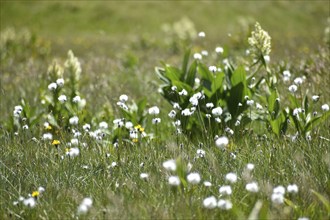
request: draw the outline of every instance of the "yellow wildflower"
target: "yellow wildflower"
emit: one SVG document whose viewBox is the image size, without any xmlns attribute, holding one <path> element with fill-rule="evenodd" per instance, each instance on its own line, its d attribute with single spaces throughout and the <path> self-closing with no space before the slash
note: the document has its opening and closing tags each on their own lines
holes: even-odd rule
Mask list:
<svg viewBox="0 0 330 220">
<path fill-rule="evenodd" d="M 138 141 L 138 140 L 139 139 L 135 138 L 131 140 L 135 143 L 139 142 Z"/>
<path fill-rule="evenodd" d="M 32 197 L 38 197 L 39 196 L 39 192 L 37 191 L 33 191 L 32 193 Z"/>
<path fill-rule="evenodd" d="M 53 140 L 52 143 L 52 145 L 56 146 L 60 144 L 60 141 L 58 140 Z"/>
<path fill-rule="evenodd" d="M 144 128 L 140 125 L 138 125 L 134 127 L 135 129 L 142 133 L 143 131 L 144 133 Z"/>
<path fill-rule="evenodd" d="M 140 127 L 141 129 L 141 125 L 136 125 L 134 128 L 138 130 Z"/>
</svg>

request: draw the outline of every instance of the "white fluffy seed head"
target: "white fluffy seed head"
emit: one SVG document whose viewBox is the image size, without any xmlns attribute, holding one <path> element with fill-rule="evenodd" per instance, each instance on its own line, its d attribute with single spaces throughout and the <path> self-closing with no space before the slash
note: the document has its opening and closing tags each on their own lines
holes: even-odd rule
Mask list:
<svg viewBox="0 0 330 220">
<path fill-rule="evenodd" d="M 203 207 L 207 208 L 208 209 L 213 209 L 217 207 L 217 199 L 213 196 L 212 196 L 205 198 L 203 201 Z"/>
<path fill-rule="evenodd" d="M 245 187 L 247 191 L 251 192 L 256 193 L 259 191 L 259 187 L 257 183 L 256 182 L 252 182 L 245 185 L 247 186 Z"/>
<path fill-rule="evenodd" d="M 284 202 L 284 195 L 279 193 L 273 193 L 271 197 L 271 201 L 275 204 L 283 204 Z"/>
<path fill-rule="evenodd" d="M 291 184 L 293 185 L 288 185 L 287 188 L 287 192 L 290 193 L 295 193 L 293 194 L 298 193 L 298 186 L 295 184 Z"/>
<path fill-rule="evenodd" d="M 232 209 L 233 204 L 232 203 L 232 202 L 228 200 L 220 199 L 218 202 L 218 206 L 220 209 L 227 210 Z"/>
<path fill-rule="evenodd" d="M 173 160 L 168 160 L 164 162 L 163 163 L 163 167 L 167 170 L 172 171 L 176 171 L 177 166 L 176 165 L 176 161 L 172 159 Z"/>
<path fill-rule="evenodd" d="M 250 171 L 252 171 L 254 169 L 255 165 L 251 163 L 249 163 L 246 165 L 246 169 Z"/>
<path fill-rule="evenodd" d="M 188 173 L 187 180 L 188 182 L 192 184 L 197 184 L 201 181 L 201 177 L 200 177 L 199 173 L 190 173 L 189 175 Z"/>
<path fill-rule="evenodd" d="M 329 105 L 327 104 L 323 104 L 321 107 L 323 111 L 327 112 L 328 110 L 329 112 Z"/>
<path fill-rule="evenodd" d="M 148 179 L 149 175 L 150 174 L 145 173 L 141 173 L 140 176 L 141 179 Z"/>
<path fill-rule="evenodd" d="M 219 189 L 219 193 L 223 195 L 231 195 L 232 193 L 232 191 L 231 186 L 227 185 L 223 186 L 222 185 Z"/>
<path fill-rule="evenodd" d="M 284 187 L 280 185 L 281 186 L 278 186 L 273 189 L 273 193 L 276 194 L 280 194 L 284 195 L 285 193 L 285 187 Z"/>
<path fill-rule="evenodd" d="M 223 112 L 222 108 L 221 107 L 217 107 L 212 109 L 212 114 L 215 116 L 221 116 Z"/>
<path fill-rule="evenodd" d="M 217 138 L 215 142 L 216 146 L 221 149 L 224 149 L 228 144 L 229 143 L 229 139 L 227 137 L 223 136 L 218 138 Z"/>
<path fill-rule="evenodd" d="M 226 174 L 225 178 L 228 182 L 232 183 L 236 183 L 237 181 L 237 175 L 234 173 L 229 173 L 227 174 Z"/>
<path fill-rule="evenodd" d="M 178 176 L 170 176 L 168 179 L 168 183 L 173 186 L 179 186 L 181 182 Z"/>
<path fill-rule="evenodd" d="M 126 94 L 122 94 L 121 96 L 120 94 L 119 100 L 124 103 L 128 100 L 128 96 Z"/>
<path fill-rule="evenodd" d="M 149 108 L 148 113 L 151 115 L 158 115 L 160 112 L 159 108 L 156 106 L 152 106 L 154 107 Z"/>
</svg>

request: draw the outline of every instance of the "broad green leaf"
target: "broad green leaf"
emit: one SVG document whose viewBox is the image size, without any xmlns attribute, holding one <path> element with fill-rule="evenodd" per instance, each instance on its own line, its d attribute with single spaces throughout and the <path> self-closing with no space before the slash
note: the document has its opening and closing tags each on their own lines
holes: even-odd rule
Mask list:
<svg viewBox="0 0 330 220">
<path fill-rule="evenodd" d="M 298 120 L 296 116 L 293 116 L 293 109 L 290 109 L 290 114 L 289 112 L 290 116 L 292 122 L 293 121 L 296 128 L 299 133 L 301 133 L 303 130 L 302 125 L 301 125 L 299 120 Z"/>
<path fill-rule="evenodd" d="M 175 80 L 176 81 L 172 81 L 172 84 L 177 87 L 178 91 L 179 91 L 183 89 L 184 89 L 188 92 L 188 96 L 192 93 L 193 89 L 191 86 L 183 82 Z"/>
<path fill-rule="evenodd" d="M 131 113 L 121 108 L 120 107 L 121 114 L 122 112 L 123 117 L 129 120 L 135 125 L 137 124 L 137 120 L 135 120 Z"/>
<path fill-rule="evenodd" d="M 278 100 L 277 101 L 278 96 L 278 92 L 275 90 L 274 89 L 271 93 L 271 94 L 268 99 L 268 109 L 269 113 L 271 116 L 272 120 L 273 120 L 277 117 L 279 112 L 280 112 L 280 104 Z"/>
<path fill-rule="evenodd" d="M 183 74 L 186 74 L 188 67 L 189 60 L 191 51 L 189 48 L 188 50 L 186 50 L 182 64 L 182 69 L 181 67 Z"/>
<path fill-rule="evenodd" d="M 248 95 L 248 90 L 246 80 L 246 73 L 243 67 L 239 66 L 232 74 L 230 80 L 231 85 L 230 94 L 227 100 L 228 108 L 230 112 L 234 118 L 244 110 L 244 106 L 242 107 L 238 107 L 239 102 L 240 103 L 244 104 L 244 96 Z"/>
<path fill-rule="evenodd" d="M 71 115 L 75 115 L 75 112 L 72 106 L 69 102 L 66 102 L 65 105 L 65 107 Z"/>
<path fill-rule="evenodd" d="M 165 74 L 164 72 L 165 77 L 169 79 L 171 81 L 177 80 L 181 80 L 182 74 L 180 70 L 178 68 L 170 66 L 166 66 L 165 69 Z"/>
<path fill-rule="evenodd" d="M 299 108 L 299 102 L 295 96 L 291 94 L 289 94 L 289 99 L 291 103 L 292 106 L 290 106 L 294 109 L 295 108 Z"/>
<path fill-rule="evenodd" d="M 280 126 L 277 120 L 272 120 L 268 123 L 270 123 L 272 131 L 278 136 L 280 135 Z"/>
<path fill-rule="evenodd" d="M 59 126 L 56 120 L 52 114 L 49 114 L 47 118 L 49 123 L 55 127 L 57 127 L 58 129 Z"/>
<path fill-rule="evenodd" d="M 223 73 L 218 73 L 215 77 L 212 84 L 211 89 L 213 95 L 217 90 L 222 88 L 223 85 L 224 75 Z"/>
<path fill-rule="evenodd" d="M 282 112 L 281 114 L 279 114 L 277 118 L 269 121 L 273 132 L 278 136 L 280 136 L 282 132 L 283 127 L 286 122 L 286 118 L 283 114 Z"/>
<path fill-rule="evenodd" d="M 198 63 L 198 65 L 197 69 L 198 73 L 202 79 L 207 80 L 210 82 L 212 82 L 214 80 L 214 76 L 212 74 L 204 64 L 200 63 Z"/>
<path fill-rule="evenodd" d="M 22 98 L 21 102 L 23 109 L 23 111 L 26 117 L 29 118 L 31 117 L 31 109 L 29 103 L 25 101 L 27 100 L 23 99 Z"/>
<path fill-rule="evenodd" d="M 239 85 L 237 84 L 243 83 L 244 86 L 246 86 L 246 73 L 245 69 L 241 66 L 237 68 L 233 73 L 230 79 L 231 81 L 231 85 L 234 86 Z"/>
<path fill-rule="evenodd" d="M 309 112 L 309 104 L 308 97 L 306 94 L 303 101 L 304 111 L 305 109 L 305 114 L 306 116 Z"/>
<path fill-rule="evenodd" d="M 208 91 L 212 94 L 212 90 L 211 92 L 212 88 L 212 82 L 206 79 L 202 79 L 201 82 L 201 84 L 203 88 L 203 90 L 207 90 Z"/>
<path fill-rule="evenodd" d="M 235 118 L 239 113 L 243 111 L 243 107 L 245 106 L 239 107 L 239 103 L 240 103 L 244 104 L 242 102 L 244 98 L 244 90 L 245 88 L 243 83 L 242 82 L 238 84 L 237 84 L 233 87 L 232 87 L 230 91 L 229 96 L 227 99 L 227 106 L 231 115 Z"/>
<path fill-rule="evenodd" d="M 207 98 L 211 98 L 213 94 L 207 87 L 209 86 L 209 85 L 208 81 L 202 81 L 203 89 L 203 91 L 205 95 Z"/>
<path fill-rule="evenodd" d="M 162 89 L 162 93 L 163 91 L 162 95 L 166 98 L 165 99 L 171 103 L 172 102 L 178 102 L 179 98 L 176 92 L 175 92 L 171 89 L 171 85 L 166 85 L 168 86 L 163 86 Z"/>
<path fill-rule="evenodd" d="M 186 73 L 184 82 L 192 87 L 194 86 L 195 80 L 197 69 L 197 61 L 195 60 L 190 66 L 190 67 L 187 73 Z"/>
<path fill-rule="evenodd" d="M 148 99 L 144 98 L 140 100 L 137 104 L 138 108 L 138 113 L 137 111 L 138 115 L 143 115 L 145 108 L 146 108 L 147 100 Z"/>
<path fill-rule="evenodd" d="M 232 86 L 229 92 L 229 97 L 227 97 L 227 100 L 228 108 L 233 117 L 234 118 L 243 111 L 246 106 L 239 107 L 238 104 L 240 103 L 244 104 L 244 97 L 248 94 L 248 90 L 246 80 L 246 73 L 243 67 L 239 66 L 232 74 L 230 80 L 231 86 Z"/>
<path fill-rule="evenodd" d="M 284 110 L 280 113 L 284 116 L 284 120 L 281 125 L 281 130 L 282 134 L 285 134 L 288 128 L 288 116 L 286 111 Z"/>
</svg>

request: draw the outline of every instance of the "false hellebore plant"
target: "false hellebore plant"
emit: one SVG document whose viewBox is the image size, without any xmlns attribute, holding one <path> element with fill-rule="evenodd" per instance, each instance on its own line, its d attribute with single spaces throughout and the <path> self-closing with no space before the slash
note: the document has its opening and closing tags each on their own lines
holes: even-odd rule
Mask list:
<svg viewBox="0 0 330 220">
<path fill-rule="evenodd" d="M 209 138 L 220 133 L 219 130 L 233 134 L 235 128 L 244 128 L 253 121 L 254 125 L 259 125 L 258 123 L 266 124 L 275 135 L 279 136 L 283 134 L 287 131 L 290 119 L 294 121 L 295 127 L 298 133 L 305 137 L 313 126 L 325 120 L 329 115 L 328 113 L 312 118 L 310 107 L 307 103 L 307 98 L 302 102 L 305 106 L 304 117 L 297 118 L 293 111 L 298 105 L 296 98 L 290 94 L 291 106 L 285 108 L 281 107 L 276 74 L 269 67 L 271 47 L 271 38 L 267 32 L 262 29 L 259 23 L 255 23 L 255 29 L 248 40 L 250 47 L 248 53 L 252 61 L 247 62 L 243 65 L 234 64 L 232 57 L 223 57 L 218 53 L 219 47 L 216 48 L 216 60 L 211 61 L 214 65 L 206 66 L 210 61 L 203 58 L 210 57 L 207 53 L 195 53 L 193 56 L 194 60 L 190 60 L 191 54 L 191 49 L 187 50 L 184 56 L 181 68 L 163 63 L 163 67 L 156 67 L 156 73 L 164 83 L 161 87 L 161 95 L 172 105 L 173 109 L 169 115 L 173 119 L 175 124 L 179 124 L 188 135 L 195 135 L 206 134 Z"/>
</svg>

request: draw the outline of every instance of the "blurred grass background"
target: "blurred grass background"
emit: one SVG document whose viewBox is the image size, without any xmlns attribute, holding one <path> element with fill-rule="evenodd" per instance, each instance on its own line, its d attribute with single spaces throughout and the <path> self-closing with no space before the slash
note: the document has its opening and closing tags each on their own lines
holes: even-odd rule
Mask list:
<svg viewBox="0 0 330 220">
<path fill-rule="evenodd" d="M 27 28 L 57 44 L 56 51 L 65 52 L 70 48 L 85 53 L 92 50 L 109 55 L 113 54 L 116 50 L 131 41 L 143 37 L 161 39 L 163 34 L 160 27 L 165 23 L 173 23 L 187 16 L 195 25 L 196 31 L 206 31 L 208 42 L 224 44 L 229 42 L 228 33 L 239 34 L 242 27 L 241 22 L 248 19 L 260 22 L 263 28 L 269 32 L 273 39 L 273 51 L 275 55 L 282 56 L 291 50 L 307 52 L 317 44 L 322 38 L 326 20 L 329 15 L 330 1 L 324 1 L 119 1 L 95 1 L 91 2 L 63 1 L 52 2 L 46 1 L 1 1 L 1 29 L 8 27 Z"/>
</svg>

